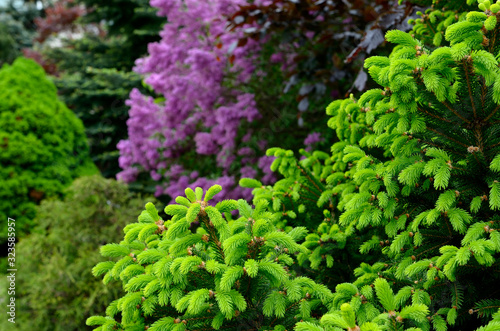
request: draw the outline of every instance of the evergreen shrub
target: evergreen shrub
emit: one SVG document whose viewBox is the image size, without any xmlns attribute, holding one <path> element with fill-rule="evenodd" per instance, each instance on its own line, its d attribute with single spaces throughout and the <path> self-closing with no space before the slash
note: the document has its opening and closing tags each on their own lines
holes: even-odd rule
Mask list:
<svg viewBox="0 0 500 331">
<path fill-rule="evenodd" d="M 58 331 L 71 331 L 90 330 L 85 325 L 86 318 L 104 310 L 107 304 L 122 295 L 121 287 L 115 285 L 107 287 L 92 275 L 91 268 L 100 260 L 99 245 L 119 240 L 123 229 L 130 219 L 137 216 L 137 211 L 149 200 L 129 193 L 125 184 L 96 175 L 82 177 L 76 180 L 67 190 L 64 200 L 44 200 L 38 208 L 33 233 L 21 240 L 16 246 L 17 264 L 21 270 L 17 273 L 17 301 L 18 307 L 16 323 L 19 330 Z"/>
<path fill-rule="evenodd" d="M 44 18 L 36 20 L 39 43 L 36 48 L 41 54 L 31 51 L 29 55 L 46 65 L 48 71 L 53 67 L 51 72 L 62 99 L 84 123 L 90 147 L 91 158 L 106 178 L 114 177 L 119 170 L 117 144 L 121 140 L 127 137 L 126 123 L 128 108 L 124 103 L 133 88 L 139 88 L 144 91 L 141 86 L 141 76 L 131 71 L 136 59 L 146 53 L 148 44 L 159 39 L 158 32 L 165 19 L 157 16 L 155 8 L 149 7 L 149 0 L 124 0 L 110 1 L 88 0 L 66 1 L 60 1 L 45 9 Z M 64 38 L 64 31 L 84 31 L 82 38 Z M 45 41 L 49 36 L 62 44 Z"/>
<path fill-rule="evenodd" d="M 360 97 L 334 101 L 327 109 L 329 124 L 340 140 L 332 145 L 331 153 L 303 151 L 300 161 L 293 152 L 276 147 L 267 152 L 276 158 L 270 168 L 285 177 L 273 186 L 265 186 L 254 178 L 241 179 L 240 185 L 253 189 L 255 210 L 244 201 L 225 200 L 213 207 L 202 201 L 202 190 L 186 190 L 187 199 L 179 196 L 165 211 L 174 218 L 166 221 L 160 219 L 152 205 L 148 205 L 137 223 L 127 226 L 125 240 L 118 244 L 104 246 L 101 251 L 104 256 L 123 256 L 119 263 L 103 262 L 94 267 L 94 274 L 106 274 L 105 281 L 121 276 L 127 295 L 109 305 L 106 317 L 91 317 L 86 323 L 99 326 L 96 330 L 202 330 L 219 329 L 240 330 L 357 331 L 500 330 L 500 261 L 500 73 L 497 57 L 499 48 L 497 16 L 500 6 L 484 1 L 479 4 L 480 11 L 437 10 L 433 7 L 420 15 L 411 34 L 395 30 L 386 33 L 386 40 L 396 45 L 389 57 L 373 56 L 364 62 L 371 77 L 383 88 L 369 90 Z M 440 24 L 443 39 L 428 38 L 433 24 Z M 214 186 L 207 193 L 209 198 L 221 188 Z"/>
<path fill-rule="evenodd" d="M 500 307 L 500 297 L 495 285 L 498 281 L 500 238 L 498 230 L 500 194 L 498 189 L 499 131 L 499 105 L 498 62 L 492 54 L 496 52 L 496 15 L 490 11 L 459 14 L 430 9 L 416 23 L 414 35 L 430 32 L 429 16 L 438 15 L 431 22 L 444 28 L 443 47 L 429 47 L 409 34 L 393 30 L 385 36 L 388 41 L 398 44 L 389 57 L 372 57 L 364 63 L 374 80 L 385 88 L 369 90 L 359 98 L 335 101 L 327 109 L 330 127 L 335 130 L 340 141 L 332 146 L 332 154 L 303 152 L 305 158 L 299 162 L 290 151 L 271 149 L 267 153 L 278 158 L 272 166 L 286 177 L 272 188 L 261 187 L 260 183 L 247 179 L 241 183 L 247 187 L 255 187 L 253 200 L 265 199 L 274 201 L 276 213 L 297 214 L 297 218 L 320 221 L 321 217 L 311 218 L 310 213 L 319 207 L 324 207 L 324 217 L 321 224 L 308 236 L 303 244 L 313 251 L 302 262 L 320 270 L 323 276 L 331 266 L 336 271 L 345 266 L 344 258 L 333 249 L 345 250 L 344 244 L 357 246 L 360 252 L 378 260 L 375 264 L 360 263 L 360 267 L 354 270 L 355 281 L 337 284 L 329 314 L 323 316 L 320 323 L 303 322 L 296 325 L 297 330 L 328 330 L 332 329 L 367 330 L 472 330 L 485 324 Z M 499 330 L 498 322 L 494 321 L 480 330 Z M 357 241 L 364 236 L 369 236 L 360 246 Z"/>
<path fill-rule="evenodd" d="M 215 184 L 203 196 L 203 189 L 186 189 L 186 197 L 177 197 L 177 203 L 166 207 L 164 212 L 174 217 L 166 222 L 160 218 L 153 204 L 147 204 L 137 223 L 129 224 L 125 229 L 125 239 L 121 243 L 102 246 L 101 255 L 108 257 L 122 257 L 118 262 L 108 261 L 100 263 L 93 268 L 94 275 L 104 275 L 104 281 L 121 280 L 127 293 L 121 298 L 111 303 L 106 311 L 107 317 L 93 316 L 87 320 L 87 325 L 102 325 L 97 329 L 158 330 L 214 329 L 227 328 L 246 330 L 264 326 L 281 328 L 292 327 L 295 322 L 292 315 L 299 314 L 305 318 L 318 309 L 320 313 L 331 293 L 324 285 L 318 284 L 306 277 L 295 277 L 287 267 L 293 264 L 293 253 L 306 252 L 306 248 L 296 243 L 306 234 L 305 228 L 298 227 L 287 233 L 281 231 L 274 225 L 275 221 L 267 208 L 267 202 L 263 200 L 253 208 L 244 200 L 224 200 L 212 206 L 208 203 L 222 188 Z M 233 219 L 230 213 L 238 211 L 240 217 Z"/>
<path fill-rule="evenodd" d="M 20 56 L 25 48 L 32 47 L 34 34 L 34 26 L 33 21 L 40 15 L 40 11 L 36 9 L 36 5 L 32 3 L 28 3 L 24 1 L 19 1 L 9 0 L 0 2 L 0 67 L 5 63 L 11 64 L 16 58 Z"/>
<path fill-rule="evenodd" d="M 86 174 L 95 173 L 97 170 L 89 158 L 87 141 L 82 123 L 58 98 L 55 85 L 46 77 L 42 68 L 32 60 L 19 58 L 11 65 L 4 65 L 0 71 L 0 162 L 1 166 L 0 171 L 0 222 L 1 226 L 0 241 L 5 243 L 7 231 L 7 217 L 16 219 L 16 237 L 20 237 L 29 231 L 36 213 L 34 208 L 44 197 L 60 196 L 65 188 L 77 177 Z"/>
</svg>

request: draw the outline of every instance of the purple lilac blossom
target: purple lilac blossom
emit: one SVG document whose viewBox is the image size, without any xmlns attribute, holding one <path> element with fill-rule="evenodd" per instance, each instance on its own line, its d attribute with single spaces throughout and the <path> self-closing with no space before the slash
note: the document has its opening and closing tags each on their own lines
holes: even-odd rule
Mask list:
<svg viewBox="0 0 500 331">
<path fill-rule="evenodd" d="M 225 189 L 217 197 L 224 198 L 248 197 L 251 191 L 237 186 L 238 179 L 229 173 L 229 169 L 239 153 L 243 158 L 240 174 L 256 176 L 255 165 L 259 166 L 265 173 L 263 181 L 268 183 L 275 179 L 270 171 L 268 159 L 256 157 L 245 147 L 238 146 L 238 130 L 242 123 L 255 121 L 260 117 L 253 94 L 242 92 L 236 88 L 226 89 L 223 82 L 231 76 L 231 87 L 245 84 L 255 70 L 253 63 L 260 49 L 260 44 L 250 38 L 245 46 L 234 48 L 235 44 L 244 35 L 243 30 L 227 31 L 225 18 L 237 10 L 239 5 L 247 5 L 247 0 L 151 0 L 150 4 L 160 10 L 157 14 L 168 17 L 168 22 L 160 33 L 161 41 L 149 44 L 147 57 L 137 60 L 134 70 L 144 76 L 146 82 L 164 101 L 158 102 L 135 89 L 131 93 L 127 104 L 130 108 L 128 124 L 128 140 L 121 141 L 117 146 L 120 152 L 119 165 L 124 170 L 116 176 L 127 182 L 133 182 L 141 171 L 147 171 L 154 181 L 160 181 L 155 195 L 167 194 L 174 197 L 183 193 L 185 188 L 199 186 L 205 189 L 216 183 Z M 179 163 L 187 146 L 192 146 L 199 155 L 216 155 L 217 165 L 222 171 L 222 176 L 215 179 L 200 178 L 197 173 L 183 168 Z M 270 0 L 256 1 L 262 4 L 270 4 Z M 245 136 L 242 142 L 249 141 L 249 137 Z"/>
<path fill-rule="evenodd" d="M 312 133 L 311 133 L 305 138 L 304 143 L 305 147 L 306 146 L 305 150 L 307 151 L 311 151 L 313 149 L 314 145 L 318 143 L 323 141 L 323 138 L 321 138 L 321 134 L 316 132 Z"/>
</svg>

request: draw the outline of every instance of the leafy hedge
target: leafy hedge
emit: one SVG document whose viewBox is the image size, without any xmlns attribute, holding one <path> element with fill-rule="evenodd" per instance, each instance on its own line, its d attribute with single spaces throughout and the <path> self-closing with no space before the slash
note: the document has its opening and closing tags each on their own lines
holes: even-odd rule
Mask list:
<svg viewBox="0 0 500 331">
<path fill-rule="evenodd" d="M 133 218 L 137 216 L 137 211 L 148 199 L 129 193 L 125 185 L 110 179 L 105 179 L 97 175 L 79 178 L 67 189 L 65 200 L 44 200 L 39 207 L 32 234 L 21 240 L 16 246 L 17 263 L 22 271 L 17 274 L 17 293 L 18 315 L 16 321 L 19 330 L 59 331 L 82 330 L 89 329 L 84 326 L 86 318 L 105 309 L 107 303 L 119 297 L 123 293 L 118 286 L 107 287 L 91 275 L 90 269 L 99 261 L 99 245 L 120 239 L 123 227 Z"/>
</svg>

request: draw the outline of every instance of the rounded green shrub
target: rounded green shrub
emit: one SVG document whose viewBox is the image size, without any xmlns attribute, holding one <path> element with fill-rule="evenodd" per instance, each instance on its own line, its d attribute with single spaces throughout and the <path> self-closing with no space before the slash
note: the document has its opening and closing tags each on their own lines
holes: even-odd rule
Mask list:
<svg viewBox="0 0 500 331">
<path fill-rule="evenodd" d="M 58 99 L 55 85 L 46 77 L 42 68 L 32 60 L 19 58 L 11 65 L 4 65 L 0 71 L 0 184 L 0 221 L 1 227 L 0 242 L 4 242 L 6 237 L 6 224 L 8 216 L 16 220 L 16 233 L 18 237 L 28 232 L 35 216 L 35 208 L 41 199 L 53 196 L 60 196 L 63 190 L 77 177 L 98 171 L 89 158 L 89 150 L 82 122 Z"/>
<path fill-rule="evenodd" d="M 69 187 L 64 200 L 44 200 L 37 209 L 36 226 L 31 234 L 21 240 L 16 246 L 16 254 L 19 271 L 16 276 L 18 313 L 16 321 L 19 330 L 58 331 L 86 330 L 85 321 L 90 315 L 102 312 L 110 301 L 117 299 L 121 293 L 120 288 L 111 284 L 107 287 L 90 273 L 92 268 L 100 259 L 99 246 L 109 242 L 116 241 L 122 237 L 122 229 L 131 220 L 137 217 L 141 207 L 146 203 L 147 199 L 131 194 L 125 185 L 119 182 L 96 175 L 79 178 Z M 0 329 L 9 330 L 0 325 Z"/>
</svg>

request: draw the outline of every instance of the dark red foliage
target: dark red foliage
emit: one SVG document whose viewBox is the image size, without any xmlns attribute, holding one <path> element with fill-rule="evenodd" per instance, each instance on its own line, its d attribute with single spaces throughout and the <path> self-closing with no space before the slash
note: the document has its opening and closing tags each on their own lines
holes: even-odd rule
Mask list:
<svg viewBox="0 0 500 331">
<path fill-rule="evenodd" d="M 36 26 L 37 34 L 35 41 L 43 44 L 50 36 L 64 31 L 75 32 L 77 27 L 76 20 L 81 16 L 85 15 L 88 11 L 83 6 L 74 4 L 74 0 L 60 0 L 50 7 L 49 7 L 44 10 L 44 17 L 40 17 L 33 19 Z M 47 58 L 37 51 L 31 48 L 24 48 L 22 51 L 24 56 L 32 59 L 41 65 L 48 74 L 56 76 L 59 74 L 55 62 Z"/>
<path fill-rule="evenodd" d="M 417 8 L 409 2 L 398 6 L 398 1 L 378 0 L 274 0 L 268 5 L 251 5 L 241 6 L 239 11 L 228 18 L 230 30 L 249 24 L 253 27 L 246 29 L 246 37 L 241 39 L 238 45 L 244 45 L 247 38 L 260 39 L 280 35 L 280 42 L 294 48 L 297 67 L 288 73 L 289 77 L 302 78 L 311 83 L 323 84 L 336 93 L 344 94 L 354 87 L 361 91 L 365 88 L 367 76 L 360 66 L 365 56 L 384 43 L 384 35 L 387 30 L 394 29 L 408 30 L 412 28 L 405 22 L 416 13 Z"/>
<path fill-rule="evenodd" d="M 35 18 L 35 24 L 37 25 L 38 35 L 36 39 L 39 42 L 43 42 L 53 34 L 67 30 L 73 31 L 75 27 L 74 21 L 86 13 L 85 8 L 79 5 L 74 5 L 74 0 L 60 0 L 53 5 L 53 6 L 46 9 L 44 18 Z"/>
<path fill-rule="evenodd" d="M 386 12 L 381 12 L 374 21 L 374 24 L 367 29 L 363 38 L 360 43 L 355 47 L 347 57 L 345 61 L 350 62 L 359 55 L 360 51 L 365 51 L 369 54 L 373 50 L 379 46 L 384 40 L 384 35 L 387 30 L 394 29 L 409 30 L 409 26 L 406 21 L 416 12 L 415 7 L 410 3 L 408 3 L 403 6 L 397 6 Z"/>
<path fill-rule="evenodd" d="M 43 55 L 36 51 L 30 48 L 26 48 L 22 49 L 23 54 L 26 58 L 30 58 L 32 59 L 42 66 L 46 73 L 50 74 L 51 75 L 57 76 L 57 67 L 53 61 L 48 60 L 43 57 Z"/>
</svg>

